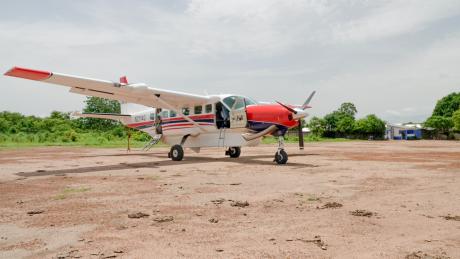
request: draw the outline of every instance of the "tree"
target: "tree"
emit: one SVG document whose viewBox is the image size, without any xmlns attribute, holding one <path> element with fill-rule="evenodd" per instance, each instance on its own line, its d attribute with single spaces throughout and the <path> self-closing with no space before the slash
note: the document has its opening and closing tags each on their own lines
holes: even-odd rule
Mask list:
<svg viewBox="0 0 460 259">
<path fill-rule="evenodd" d="M 324 134 L 325 130 L 325 120 L 317 117 L 312 117 L 307 125 L 307 127 L 309 127 L 313 135 L 321 137 Z"/>
<path fill-rule="evenodd" d="M 86 106 L 83 111 L 86 113 L 120 113 L 120 102 L 97 97 L 87 97 L 86 104 Z M 90 129 L 102 130 L 103 131 L 108 130 L 114 127 L 119 125 L 119 123 L 115 121 L 111 120 L 90 118 L 82 118 L 81 120 L 83 128 Z"/>
<path fill-rule="evenodd" d="M 1 118 L 0 116 L 0 133 L 8 133 L 10 129 L 11 124 L 10 126 L 9 120 L 8 122 L 5 118 Z"/>
<path fill-rule="evenodd" d="M 69 113 L 65 113 L 57 111 L 52 111 L 50 115 L 50 118 L 53 119 L 57 119 L 66 120 L 70 119 L 70 117 Z"/>
<path fill-rule="evenodd" d="M 452 118 L 442 116 L 434 115 L 430 117 L 429 117 L 424 124 L 426 127 L 430 127 L 435 129 L 438 133 L 446 133 L 454 126 Z"/>
<path fill-rule="evenodd" d="M 458 110 L 457 111 L 453 113 L 452 119 L 454 126 L 455 130 L 460 131 L 460 109 Z"/>
<path fill-rule="evenodd" d="M 460 109 L 460 92 L 458 93 L 452 93 L 444 97 L 438 101 L 435 107 L 432 116 L 437 116 L 452 117 L 453 113 L 459 109 Z"/>
<path fill-rule="evenodd" d="M 337 124 L 337 132 L 343 136 L 347 136 L 348 135 L 353 131 L 354 127 L 355 120 L 354 117 L 346 115 L 347 116 L 341 116 L 338 121 Z"/>
<path fill-rule="evenodd" d="M 354 104 L 350 102 L 346 102 L 346 103 L 341 104 L 340 108 L 338 110 L 339 113 L 349 116 L 353 118 L 355 118 L 356 112 L 357 114 L 357 109 L 355 105 Z"/>
<path fill-rule="evenodd" d="M 376 116 L 372 114 L 368 115 L 364 118 L 357 120 L 355 124 L 354 129 L 355 132 L 362 137 L 367 137 L 371 136 L 375 138 L 383 138 L 386 129 L 385 122 Z"/>
</svg>

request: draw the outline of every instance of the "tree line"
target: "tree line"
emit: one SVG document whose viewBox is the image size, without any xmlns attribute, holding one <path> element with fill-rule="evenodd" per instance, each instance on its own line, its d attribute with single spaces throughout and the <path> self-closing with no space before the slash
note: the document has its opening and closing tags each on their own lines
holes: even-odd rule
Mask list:
<svg viewBox="0 0 460 259">
<path fill-rule="evenodd" d="M 437 101 L 436 105 L 433 111 L 431 116 L 425 121 L 424 126 L 430 128 L 431 128 L 435 131 L 435 135 L 439 136 L 440 134 L 445 135 L 449 138 L 453 138 L 454 133 L 460 131 L 460 92 L 456 93 L 455 92 L 448 95 Z"/>
<path fill-rule="evenodd" d="M 324 116 L 323 118 L 319 117 L 315 117 L 311 118 L 307 125 L 310 129 L 313 136 L 331 138 L 337 138 L 339 137 L 344 138 L 367 139 L 383 139 L 385 135 L 386 125 L 384 121 L 373 114 L 368 115 L 363 118 L 357 120 L 355 117 L 358 111 L 356 107 L 353 103 L 347 102 L 340 105 L 338 109 Z"/>
<path fill-rule="evenodd" d="M 125 141 L 129 130 L 120 123 L 111 120 L 88 118 L 70 119 L 70 113 L 54 111 L 48 117 L 42 118 L 34 116 L 26 116 L 19 113 L 5 111 L 0 113 L 0 142 L 29 143 L 43 143 L 76 142 L 85 144 L 96 145 L 119 141 Z M 384 121 L 373 114 L 368 115 L 357 120 L 356 115 L 358 111 L 353 103 L 345 102 L 336 110 L 322 117 L 314 117 L 306 124 L 314 137 L 336 138 L 375 139 L 383 139 L 385 134 L 386 126 Z M 425 127 L 434 131 L 436 135 L 443 134 L 449 138 L 453 138 L 453 134 L 460 131 L 460 92 L 449 94 L 438 101 L 431 116 L 424 123 Z M 87 97 L 83 111 L 89 113 L 120 113 L 120 102 L 94 97 Z M 142 142 L 149 141 L 149 135 L 139 131 L 131 131 L 133 140 Z"/>
<path fill-rule="evenodd" d="M 71 119 L 69 113 L 54 111 L 49 116 L 44 118 L 33 116 L 26 116 L 16 112 L 0 111 L 0 142 L 31 143 L 66 143 L 77 142 L 90 145 L 109 144 L 110 142 L 125 141 L 127 137 L 128 131 L 121 123 L 111 120 L 88 118 Z M 85 102 L 84 112 L 105 113 L 120 113 L 120 104 L 116 101 L 109 100 L 95 97 L 88 97 Z M 150 138 L 147 134 L 137 131 L 130 132 L 134 141 L 146 141 Z"/>
</svg>

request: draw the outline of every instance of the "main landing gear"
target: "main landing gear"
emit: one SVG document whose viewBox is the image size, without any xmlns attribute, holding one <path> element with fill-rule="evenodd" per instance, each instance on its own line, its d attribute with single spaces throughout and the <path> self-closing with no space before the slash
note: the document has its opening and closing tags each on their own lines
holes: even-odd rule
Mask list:
<svg viewBox="0 0 460 259">
<path fill-rule="evenodd" d="M 279 144 L 278 150 L 275 155 L 274 162 L 276 162 L 278 164 L 286 164 L 288 160 L 288 154 L 285 152 L 284 147 L 284 138 L 283 136 L 279 136 L 278 138 Z"/>
<path fill-rule="evenodd" d="M 168 155 L 168 157 L 172 159 L 174 161 L 181 161 L 183 159 L 184 155 L 184 151 L 181 145 L 176 145 L 172 146 L 170 151 Z"/>
<path fill-rule="evenodd" d="M 241 153 L 241 148 L 239 147 L 230 147 L 225 153 L 226 156 L 230 156 L 232 158 L 236 158 L 240 157 Z"/>
</svg>

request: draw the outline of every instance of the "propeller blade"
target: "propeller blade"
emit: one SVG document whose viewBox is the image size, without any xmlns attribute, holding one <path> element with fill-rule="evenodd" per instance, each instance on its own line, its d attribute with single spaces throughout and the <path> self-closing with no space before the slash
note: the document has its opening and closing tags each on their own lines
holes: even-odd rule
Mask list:
<svg viewBox="0 0 460 259">
<path fill-rule="evenodd" d="M 304 149 L 304 136 L 303 131 L 302 120 L 301 118 L 298 122 L 299 124 L 298 129 L 299 145 L 299 149 L 302 150 Z"/>
<path fill-rule="evenodd" d="M 299 113 L 296 111 L 290 107 L 289 107 L 286 105 L 280 102 L 276 101 L 277 103 L 285 108 L 294 114 L 295 114 Z"/>
<path fill-rule="evenodd" d="M 311 108 L 309 105 L 310 102 L 314 96 L 316 92 L 317 91 L 313 91 L 306 101 L 305 102 L 302 107 L 304 110 L 308 108 Z"/>
</svg>

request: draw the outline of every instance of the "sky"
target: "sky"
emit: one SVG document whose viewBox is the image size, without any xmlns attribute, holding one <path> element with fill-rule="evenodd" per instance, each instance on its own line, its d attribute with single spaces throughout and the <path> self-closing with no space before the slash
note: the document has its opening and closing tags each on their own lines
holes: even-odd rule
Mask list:
<svg viewBox="0 0 460 259">
<path fill-rule="evenodd" d="M 422 121 L 430 115 L 437 100 L 453 91 L 460 92 L 460 1 L 456 0 L 272 0 L 228 0 L 88 1 L 52 0 L 30 1 L 16 0 L 2 3 L 0 19 L 0 71 L 4 73 L 13 66 L 18 66 L 115 81 L 121 76 L 126 75 L 130 83 L 145 83 L 153 87 L 199 94 L 216 94 L 231 93 L 248 96 L 260 101 L 280 101 L 292 104 L 302 104 L 312 90 L 318 93 L 310 104 L 314 107 L 308 112 L 313 116 L 322 116 L 336 109 L 342 102 L 353 102 L 358 108 L 358 118 L 372 113 L 390 122 Z M 0 109 L 45 117 L 53 110 L 74 111 L 83 109 L 85 97 L 69 93 L 66 87 L 8 77 L 0 76 Z"/>
</svg>

